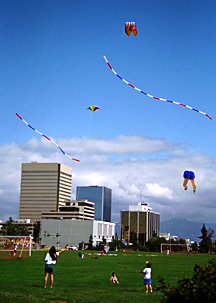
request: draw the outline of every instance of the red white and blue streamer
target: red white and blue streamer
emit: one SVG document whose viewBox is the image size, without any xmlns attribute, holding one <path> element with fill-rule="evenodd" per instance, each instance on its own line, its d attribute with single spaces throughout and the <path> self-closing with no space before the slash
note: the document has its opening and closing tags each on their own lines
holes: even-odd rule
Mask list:
<svg viewBox="0 0 216 303">
<path fill-rule="evenodd" d="M 212 120 L 212 117 L 211 117 L 206 113 L 202 111 L 196 109 L 192 107 L 185 104 L 174 101 L 161 98 L 153 96 L 148 93 L 147 93 L 136 87 L 124 79 L 119 75 L 117 73 L 112 67 L 108 61 L 106 57 L 107 56 L 103 56 L 107 64 L 111 70 L 118 78 L 131 87 L 143 94 L 153 99 L 167 102 L 179 105 L 190 109 L 194 111 L 204 115 L 210 119 Z"/>
<path fill-rule="evenodd" d="M 33 127 L 27 122 L 17 113 L 16 112 L 16 116 L 21 120 L 30 128 L 34 131 L 39 134 L 43 137 L 52 142 L 65 156 L 72 160 L 80 162 L 80 160 L 73 158 L 64 152 L 60 146 L 50 138 L 40 132 Z"/>
</svg>

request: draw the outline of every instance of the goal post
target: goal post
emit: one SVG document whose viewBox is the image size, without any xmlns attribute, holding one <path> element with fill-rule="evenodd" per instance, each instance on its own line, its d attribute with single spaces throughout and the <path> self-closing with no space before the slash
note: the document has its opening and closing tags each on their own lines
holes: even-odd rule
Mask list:
<svg viewBox="0 0 216 303">
<path fill-rule="evenodd" d="M 3 257 L 9 257 L 17 259 L 18 258 L 26 257 L 30 257 L 31 256 L 32 244 L 32 237 L 30 236 L 6 236 L 0 235 L 0 258 Z"/>
<path fill-rule="evenodd" d="M 162 243 L 161 246 L 161 253 L 168 253 L 166 254 L 173 253 L 187 253 L 189 252 L 189 248 L 188 244 L 174 244 Z"/>
</svg>

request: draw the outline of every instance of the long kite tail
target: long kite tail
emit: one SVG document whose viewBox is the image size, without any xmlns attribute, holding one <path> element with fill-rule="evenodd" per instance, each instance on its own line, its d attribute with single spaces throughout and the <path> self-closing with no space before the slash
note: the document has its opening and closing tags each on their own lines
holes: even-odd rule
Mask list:
<svg viewBox="0 0 216 303">
<path fill-rule="evenodd" d="M 108 61 L 106 57 L 107 56 L 103 56 L 108 66 L 115 75 L 124 82 L 131 87 L 145 95 L 156 100 L 164 101 L 167 102 L 183 106 L 184 107 L 188 108 L 204 115 L 210 119 L 212 120 L 212 116 L 211 118 L 208 114 L 194 108 L 185 104 L 174 101 L 161 98 L 157 97 L 155 97 L 145 92 L 131 84 L 120 76 L 117 73 L 112 67 Z"/>
<path fill-rule="evenodd" d="M 69 155 L 65 153 L 59 145 L 50 138 L 40 132 L 33 127 L 27 122 L 17 113 L 16 112 L 16 116 L 21 120 L 30 128 L 34 131 L 39 134 L 43 137 L 50 141 L 56 146 L 57 146 L 62 153 L 67 157 L 72 160 L 80 162 L 80 160 L 70 157 Z"/>
</svg>

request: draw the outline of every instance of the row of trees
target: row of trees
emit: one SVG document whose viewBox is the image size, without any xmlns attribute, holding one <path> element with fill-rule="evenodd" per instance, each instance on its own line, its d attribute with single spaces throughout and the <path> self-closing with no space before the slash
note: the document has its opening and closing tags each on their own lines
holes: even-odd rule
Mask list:
<svg viewBox="0 0 216 303">
<path fill-rule="evenodd" d="M 26 226 L 21 224 L 14 224 L 14 222 L 10 216 L 8 221 L 6 221 L 6 222 L 1 229 L 0 232 L 1 235 L 16 236 L 28 236 L 29 234 L 29 232 Z"/>
<path fill-rule="evenodd" d="M 125 246 L 118 238 L 117 234 L 113 238 L 111 243 L 109 243 L 110 250 L 114 251 L 115 249 L 133 248 L 134 250 L 145 251 L 159 252 L 162 243 L 168 243 L 165 238 L 161 238 L 154 234 L 152 238 L 147 241 L 145 246 L 142 246 L 140 243 L 134 242 L 132 246 Z M 216 252 L 216 241 L 213 242 L 214 230 L 210 229 L 208 231 L 204 223 L 201 229 L 201 236 L 199 236 L 200 240 L 201 240 L 199 244 L 196 242 L 191 245 L 191 251 L 198 251 L 201 253 L 207 253 Z M 29 236 L 29 231 L 25 224 L 15 224 L 11 217 L 10 217 L 8 221 L 5 223 L 0 231 L 0 235 L 23 236 Z M 36 222 L 33 226 L 33 239 L 36 243 L 39 240 L 40 224 Z M 180 238 L 178 241 L 171 240 L 171 244 L 186 244 L 185 239 Z M 102 249 L 106 243 L 106 239 L 104 237 L 101 244 L 94 249 Z M 89 249 L 93 249 L 93 239 L 90 235 L 89 242 Z"/>
<path fill-rule="evenodd" d="M 0 235 L 17 236 L 29 236 L 30 233 L 28 229 L 25 224 L 16 224 L 12 218 L 10 217 L 9 216 L 9 220 L 4 224 L 0 230 Z M 33 226 L 33 241 L 38 242 L 39 238 L 40 228 L 40 223 L 35 223 Z"/>
<path fill-rule="evenodd" d="M 145 246 L 144 247 L 141 243 L 133 242 L 132 245 L 124 245 L 121 240 L 118 239 L 117 235 L 113 238 L 111 243 L 109 243 L 109 247 L 111 251 L 115 251 L 117 249 L 124 249 L 133 248 L 134 250 L 143 251 L 160 252 L 161 246 L 161 244 L 167 243 L 168 244 L 186 244 L 186 240 L 182 238 L 181 237 L 178 241 L 171 239 L 171 241 L 168 241 L 164 238 L 158 237 L 155 233 L 152 238 L 151 238 L 147 241 Z M 196 251 L 202 253 L 207 253 L 216 252 L 216 241 L 213 241 L 214 230 L 210 229 L 208 231 L 204 223 L 201 229 L 201 236 L 198 237 L 201 239 L 200 243 L 195 242 L 191 245 L 191 249 L 192 251 Z M 99 250 L 103 249 L 104 245 L 106 245 L 106 239 L 104 238 L 103 237 L 102 242 L 99 246 L 93 247 L 93 241 L 92 234 L 89 239 L 89 245 L 88 247 L 91 251 L 92 249 Z"/>
</svg>

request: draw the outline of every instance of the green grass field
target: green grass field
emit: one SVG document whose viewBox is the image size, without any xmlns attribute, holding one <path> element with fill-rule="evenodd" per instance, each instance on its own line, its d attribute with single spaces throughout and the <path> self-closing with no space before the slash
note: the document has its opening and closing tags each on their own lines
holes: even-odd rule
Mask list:
<svg viewBox="0 0 216 303">
<path fill-rule="evenodd" d="M 44 258 L 47 251 L 32 251 L 32 257 L 23 259 L 0 259 L 0 294 L 1 302 L 21 303 L 30 302 L 73 302 L 98 303 L 119 302 L 123 303 L 160 302 L 161 294 L 159 291 L 154 291 L 155 284 L 158 284 L 158 276 L 164 277 L 167 282 L 175 284 L 177 280 L 183 277 L 191 277 L 193 273 L 193 268 L 195 264 L 206 265 L 208 260 L 213 257 L 211 255 L 191 254 L 170 254 L 169 256 L 158 253 L 122 252 L 118 252 L 116 256 L 98 256 L 98 259 L 93 259 L 93 255 L 85 254 L 84 259 L 79 259 L 77 251 L 66 251 L 60 255 L 55 266 L 54 281 L 54 285 L 51 290 L 48 283 L 46 290 L 43 288 L 44 276 Z M 144 269 L 146 260 L 152 262 L 152 279 L 153 293 L 145 293 L 143 282 L 143 275 L 137 271 Z M 112 284 L 109 279 L 113 271 L 115 271 L 120 282 L 119 284 Z"/>
</svg>

